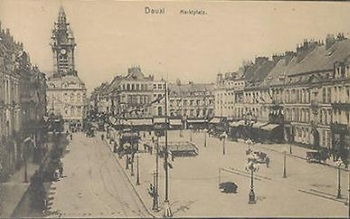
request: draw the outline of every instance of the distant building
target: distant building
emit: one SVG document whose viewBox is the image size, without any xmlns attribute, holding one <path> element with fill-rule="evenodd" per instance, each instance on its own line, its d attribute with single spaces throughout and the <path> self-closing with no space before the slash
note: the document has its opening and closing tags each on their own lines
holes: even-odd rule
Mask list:
<svg viewBox="0 0 350 219">
<path fill-rule="evenodd" d="M 235 108 L 238 109 L 236 103 L 238 104 L 242 98 L 243 92 L 245 85 L 245 79 L 241 73 L 235 72 L 229 72 L 224 75 L 220 73 L 217 76 L 217 80 L 215 86 L 214 92 L 213 93 L 215 97 L 214 112 L 215 117 L 232 117 L 241 112 Z M 239 91 L 241 91 L 242 95 L 239 95 Z"/>
<path fill-rule="evenodd" d="M 92 93 L 92 97 L 96 100 L 95 106 L 98 112 L 104 114 L 113 115 L 119 118 L 140 118 L 151 117 L 156 115 L 160 116 L 164 116 L 164 103 L 165 85 L 165 81 L 158 81 L 154 80 L 153 76 L 145 76 L 140 67 L 131 67 L 125 76 L 121 75 L 117 75 L 109 85 L 104 83 Z"/>
<path fill-rule="evenodd" d="M 178 83 L 169 85 L 169 116 L 174 117 L 188 118 L 199 119 L 206 119 L 211 118 L 214 114 L 214 94 L 213 96 L 214 84 L 212 83 L 197 83 L 189 82 L 188 84 L 184 84 Z"/>
<path fill-rule="evenodd" d="M 293 143 L 308 145 L 316 149 L 324 148 L 330 150 L 336 159 L 340 156 L 347 156 L 350 148 L 350 128 L 350 73 L 350 40 L 345 38 L 343 34 L 339 34 L 335 37 L 329 34 L 324 43 L 320 41 L 306 40 L 293 51 L 287 51 L 281 55 L 273 55 L 271 60 L 266 57 L 257 57 L 254 62 L 244 64 L 239 71 L 244 79 L 244 87 L 235 89 L 229 85 L 242 82 L 237 82 L 227 75 L 218 74 L 215 92 L 215 116 L 233 117 L 234 122 L 230 123 L 231 135 L 252 138 L 270 140 L 277 138 L 279 142 L 283 141 Z"/>
<path fill-rule="evenodd" d="M 85 116 L 87 105 L 86 90 L 84 82 L 79 78 L 75 67 L 74 52 L 76 45 L 72 30 L 71 30 L 67 21 L 64 9 L 61 6 L 57 21 L 52 32 L 52 40 L 51 45 L 53 54 L 54 66 L 54 71 L 52 77 L 49 78 L 47 82 L 48 87 L 47 92 L 47 110 L 49 114 L 61 115 L 65 121 L 81 123 Z"/>
</svg>

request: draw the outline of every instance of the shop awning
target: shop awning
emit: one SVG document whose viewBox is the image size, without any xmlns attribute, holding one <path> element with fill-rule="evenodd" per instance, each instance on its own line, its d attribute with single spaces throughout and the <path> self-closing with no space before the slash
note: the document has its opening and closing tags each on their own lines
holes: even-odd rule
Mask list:
<svg viewBox="0 0 350 219">
<path fill-rule="evenodd" d="M 209 123 L 212 124 L 216 124 L 220 123 L 220 118 L 214 118 L 212 119 L 211 119 Z"/>
<path fill-rule="evenodd" d="M 128 119 L 127 122 L 128 125 L 135 126 L 151 125 L 153 125 L 152 119 Z"/>
<path fill-rule="evenodd" d="M 160 117 L 162 118 L 153 118 L 153 124 L 158 124 L 156 123 L 161 124 L 159 123 L 163 124 L 161 123 L 166 123 L 165 120 L 166 122 L 166 118 L 164 117 Z"/>
<path fill-rule="evenodd" d="M 229 125 L 231 127 L 236 127 L 245 125 L 245 121 L 243 120 L 238 121 L 230 122 Z"/>
<path fill-rule="evenodd" d="M 190 119 L 186 121 L 189 123 L 205 123 L 208 121 L 204 119 Z"/>
<path fill-rule="evenodd" d="M 267 124 L 266 122 L 257 122 L 253 124 L 252 127 L 255 128 L 259 128 Z"/>
<path fill-rule="evenodd" d="M 181 119 L 170 119 L 169 123 L 171 124 L 169 125 L 178 126 L 182 126 L 182 122 Z"/>
<path fill-rule="evenodd" d="M 269 124 L 265 126 L 260 127 L 262 128 L 261 129 L 269 131 L 271 131 L 276 128 L 280 126 L 279 124 Z"/>
</svg>

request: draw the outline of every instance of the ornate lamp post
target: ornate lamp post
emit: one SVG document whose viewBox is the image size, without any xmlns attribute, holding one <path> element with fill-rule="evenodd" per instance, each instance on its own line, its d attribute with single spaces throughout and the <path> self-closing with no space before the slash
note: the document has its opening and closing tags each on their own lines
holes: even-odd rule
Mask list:
<svg viewBox="0 0 350 219">
<path fill-rule="evenodd" d="M 131 156 L 131 163 L 130 161 L 131 165 L 131 176 L 134 176 L 134 156 Z"/>
<path fill-rule="evenodd" d="M 192 131 L 193 132 L 192 128 L 194 127 L 191 125 L 189 126 L 190 130 L 190 139 L 191 143 L 192 141 L 193 136 L 191 135 L 193 135 Z"/>
<path fill-rule="evenodd" d="M 137 161 L 136 159 L 137 165 L 137 172 L 136 181 L 136 185 L 140 185 L 140 181 L 139 180 L 140 176 L 139 169 L 139 153 L 136 153 L 136 157 Z"/>
<path fill-rule="evenodd" d="M 208 146 L 207 145 L 207 129 L 202 130 L 204 131 L 204 147 Z"/>
<path fill-rule="evenodd" d="M 221 138 L 223 139 L 223 155 L 225 155 L 226 151 L 225 150 L 225 146 L 226 138 L 229 136 L 225 133 L 227 132 L 225 132 L 221 134 L 220 137 Z"/>
<path fill-rule="evenodd" d="M 341 167 L 342 163 L 343 163 L 341 159 L 339 158 L 337 162 L 336 161 L 337 167 L 337 198 L 340 199 L 341 197 Z"/>
<path fill-rule="evenodd" d="M 284 148 L 283 153 L 283 178 L 287 178 L 286 171 L 286 155 L 287 151 L 286 148 Z"/>
<path fill-rule="evenodd" d="M 129 155 L 126 155 L 126 168 L 124 169 L 129 169 Z"/>
<path fill-rule="evenodd" d="M 256 204 L 255 194 L 254 189 L 254 172 L 258 171 L 259 167 L 257 163 L 254 161 L 249 161 L 246 168 L 247 171 L 250 171 L 251 175 L 250 180 L 250 186 L 249 199 L 248 204 Z"/>
<path fill-rule="evenodd" d="M 153 205 L 152 210 L 157 211 L 159 211 L 158 202 L 158 181 L 159 169 L 158 171 L 159 165 L 159 160 L 158 162 L 159 156 L 159 138 L 157 135 L 156 151 L 155 156 L 156 154 L 156 160 L 155 158 L 156 166 L 154 176 L 154 188 Z"/>
<path fill-rule="evenodd" d="M 24 142 L 24 150 L 23 154 L 24 166 L 24 182 L 27 183 L 28 183 L 27 165 L 27 155 L 28 151 L 29 143 L 32 141 L 30 137 L 28 137 L 24 140 L 23 144 Z"/>
</svg>

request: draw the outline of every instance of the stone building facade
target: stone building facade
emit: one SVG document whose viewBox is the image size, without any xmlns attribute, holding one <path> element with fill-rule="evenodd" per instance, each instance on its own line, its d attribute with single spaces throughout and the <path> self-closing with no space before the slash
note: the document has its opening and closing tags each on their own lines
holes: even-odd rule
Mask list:
<svg viewBox="0 0 350 219">
<path fill-rule="evenodd" d="M 29 137 L 33 139 L 34 147 L 36 148 L 40 147 L 43 140 L 43 136 L 41 124 L 46 112 L 46 81 L 45 74 L 39 71 L 38 67 L 32 65 L 28 53 L 24 51 L 23 44 L 15 41 L 11 35 L 9 29 L 3 30 L 0 22 L 0 167 L 0 180 L 4 180 L 18 167 L 22 164 L 25 155 L 23 140 Z"/>
<path fill-rule="evenodd" d="M 145 76 L 140 67 L 136 66 L 134 67 L 130 67 L 126 75 L 118 75 L 113 79 L 111 83 L 104 83 L 92 92 L 91 98 L 96 101 L 93 104 L 97 110 L 97 113 L 101 113 L 115 116 L 119 118 L 144 118 L 151 117 L 155 115 L 160 116 L 164 116 L 164 105 L 165 81 L 156 81 L 152 75 Z"/>
<path fill-rule="evenodd" d="M 169 84 L 169 117 L 176 117 L 192 119 L 207 119 L 213 117 L 214 113 L 214 97 L 213 92 L 214 88 L 214 84 L 206 83 L 196 83 L 190 82 L 187 84 L 179 84 L 181 83 L 173 84 Z"/>
<path fill-rule="evenodd" d="M 66 17 L 66 14 L 62 6 L 59 11 L 58 19 L 54 26 L 51 39 L 52 39 L 51 44 L 53 55 L 54 71 L 52 76 L 47 80 L 47 109 L 49 114 L 61 115 L 66 122 L 75 123 L 81 124 L 85 116 L 87 108 L 87 101 L 85 84 L 78 76 L 75 66 L 74 53 L 76 45 L 74 36 Z"/>
<path fill-rule="evenodd" d="M 234 91 L 234 98 L 229 95 L 229 99 L 225 101 L 216 95 L 215 100 L 215 115 L 220 115 L 221 103 L 233 101 L 235 110 L 243 108 L 233 113 L 234 120 L 252 121 L 258 127 L 265 127 L 269 124 L 276 124 L 272 128 L 282 126 L 284 131 L 283 135 L 286 142 L 309 145 L 315 148 L 325 148 L 337 152 L 349 150 L 349 144 L 350 106 L 350 87 L 349 83 L 350 71 L 349 61 L 350 53 L 350 40 L 345 38 L 343 34 L 339 34 L 335 37 L 329 34 L 324 42 L 311 40 L 306 40 L 297 47 L 296 51 L 288 51 L 281 55 L 274 55 L 271 60 L 265 58 L 256 60 L 252 63 L 241 68 L 245 83 L 242 96 L 242 91 Z M 230 116 L 228 112 L 223 116 Z M 229 79 L 224 81 L 228 83 Z"/>
</svg>

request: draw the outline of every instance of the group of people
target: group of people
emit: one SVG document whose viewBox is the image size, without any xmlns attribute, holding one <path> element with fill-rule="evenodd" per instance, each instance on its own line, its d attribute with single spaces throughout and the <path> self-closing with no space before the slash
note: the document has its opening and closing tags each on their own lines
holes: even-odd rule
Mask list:
<svg viewBox="0 0 350 219">
<path fill-rule="evenodd" d="M 63 167 L 63 163 L 60 161 L 57 169 L 55 170 L 54 174 L 54 178 L 57 182 L 59 179 L 59 178 L 63 178 L 63 169 L 64 171 Z"/>
</svg>

